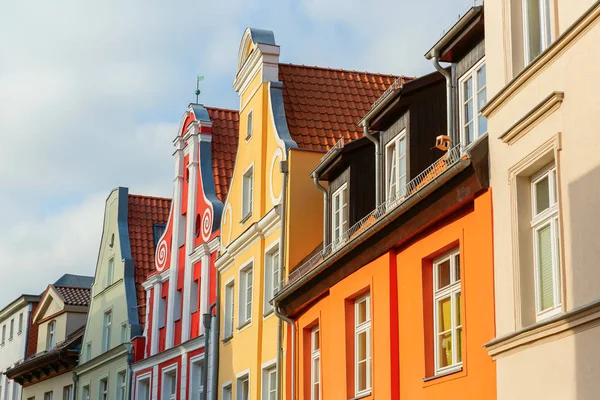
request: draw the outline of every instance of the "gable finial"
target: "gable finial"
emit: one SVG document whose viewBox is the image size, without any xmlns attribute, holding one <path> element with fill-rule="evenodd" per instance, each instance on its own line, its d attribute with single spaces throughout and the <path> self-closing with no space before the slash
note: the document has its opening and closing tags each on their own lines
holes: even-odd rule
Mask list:
<svg viewBox="0 0 600 400">
<path fill-rule="evenodd" d="M 198 104 L 199 98 L 199 96 L 201 92 L 199 88 L 200 82 L 204 80 L 204 76 L 197 75 L 197 83 L 195 92 L 196 98 L 196 104 Z"/>
</svg>

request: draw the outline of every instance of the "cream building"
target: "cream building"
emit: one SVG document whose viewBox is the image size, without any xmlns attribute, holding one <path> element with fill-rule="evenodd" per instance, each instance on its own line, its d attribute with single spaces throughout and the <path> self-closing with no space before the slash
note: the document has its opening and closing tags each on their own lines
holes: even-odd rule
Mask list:
<svg viewBox="0 0 600 400">
<path fill-rule="evenodd" d="M 488 121 L 494 215 L 496 338 L 486 345 L 489 353 L 497 362 L 498 400 L 532 399 L 599 399 L 600 344 L 600 274 L 597 269 L 600 259 L 597 228 L 600 206 L 600 112 L 597 50 L 600 39 L 600 2 L 589 0 L 488 0 L 485 4 L 485 23 L 488 101 L 482 112 Z"/>
<path fill-rule="evenodd" d="M 7 371 L 7 375 L 16 382 L 23 386 L 22 399 L 33 400 L 37 399 L 50 400 L 57 399 L 70 400 L 74 399 L 74 386 L 73 377 L 71 372 L 77 364 L 90 298 L 91 277 L 79 277 L 81 282 L 86 285 L 81 287 L 49 285 L 32 317 L 32 324 L 37 330 L 37 339 L 34 344 L 36 349 L 36 353 L 23 360 Z M 31 336 L 30 340 L 34 340 L 36 336 Z M 11 397 L 15 399 L 20 397 Z"/>
</svg>

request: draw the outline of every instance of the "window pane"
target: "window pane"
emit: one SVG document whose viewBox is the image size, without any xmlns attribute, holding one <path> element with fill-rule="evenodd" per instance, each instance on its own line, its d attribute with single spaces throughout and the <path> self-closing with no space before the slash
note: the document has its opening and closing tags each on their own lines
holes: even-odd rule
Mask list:
<svg viewBox="0 0 600 400">
<path fill-rule="evenodd" d="M 462 327 L 457 329 L 457 341 L 456 345 L 457 357 L 457 362 L 462 362 L 462 341 L 463 337 Z"/>
<path fill-rule="evenodd" d="M 363 300 L 356 304 L 357 309 L 356 324 L 357 325 L 359 325 L 363 323 L 367 320 L 367 311 L 366 306 L 367 308 L 366 302 L 367 304 L 366 299 Z"/>
<path fill-rule="evenodd" d="M 319 383 L 316 383 L 313 387 L 313 398 L 314 400 L 318 400 L 320 398 L 319 395 Z"/>
<path fill-rule="evenodd" d="M 450 331 L 446 333 L 439 336 L 439 367 L 442 368 L 448 366 L 452 364 L 452 335 Z"/>
<path fill-rule="evenodd" d="M 526 12 L 527 35 L 529 55 L 529 61 L 533 60 L 536 56 L 540 54 L 542 45 L 541 40 L 540 7 L 540 0 L 525 0 Z"/>
<path fill-rule="evenodd" d="M 455 274 L 455 281 L 459 281 L 460 279 L 460 256 L 461 255 L 457 254 L 454 256 Z"/>
<path fill-rule="evenodd" d="M 457 326 L 458 326 L 462 325 L 461 304 L 462 301 L 461 296 L 461 292 L 457 293 L 455 297 L 456 313 L 456 322 Z"/>
<path fill-rule="evenodd" d="M 536 214 L 538 214 L 549 208 L 550 204 L 549 191 L 549 184 L 548 175 L 541 180 L 535 184 L 536 198 Z"/>
<path fill-rule="evenodd" d="M 555 168 L 551 173 L 552 180 L 553 186 L 552 184 L 553 190 L 553 204 L 557 204 L 558 203 L 557 184 L 557 176 Z"/>
<path fill-rule="evenodd" d="M 464 101 L 468 100 L 473 95 L 471 95 L 473 91 L 472 88 L 472 78 L 468 78 L 463 84 L 463 97 Z"/>
<path fill-rule="evenodd" d="M 477 89 L 478 91 L 485 87 L 486 85 L 486 65 L 484 64 L 477 72 Z"/>
<path fill-rule="evenodd" d="M 467 122 L 471 121 L 473 118 L 473 100 L 468 100 L 464 105 L 464 121 Z"/>
<path fill-rule="evenodd" d="M 449 259 L 444 261 L 437 266 L 438 270 L 438 289 L 442 289 L 450 284 L 450 261 Z"/>
<path fill-rule="evenodd" d="M 466 144 L 472 143 L 474 140 L 474 126 L 473 122 L 470 122 L 464 127 Z"/>
<path fill-rule="evenodd" d="M 360 362 L 366 360 L 366 345 L 367 337 L 366 332 L 362 332 L 357 335 L 357 350 L 356 348 L 357 354 L 357 361 Z"/>
<path fill-rule="evenodd" d="M 358 390 L 360 391 L 366 389 L 367 385 L 366 383 L 367 373 L 367 368 L 366 361 L 361 363 L 358 366 Z"/>
<path fill-rule="evenodd" d="M 403 137 L 399 142 L 399 156 L 401 157 L 405 155 L 406 153 L 406 137 Z"/>
<path fill-rule="evenodd" d="M 313 349 L 311 350 L 315 351 L 320 349 L 319 336 L 319 335 L 318 331 L 314 331 L 316 332 L 313 332 Z"/>
<path fill-rule="evenodd" d="M 540 292 L 539 295 L 540 311 L 541 311 L 554 307 L 554 287 L 552 255 L 552 244 L 551 225 L 548 224 L 537 231 L 538 251 L 538 258 L 539 288 Z"/>
<path fill-rule="evenodd" d="M 319 381 L 320 371 L 319 372 L 320 367 L 319 362 L 320 361 L 319 358 L 317 358 L 313 360 L 313 382 L 315 382 Z"/>
<path fill-rule="evenodd" d="M 438 333 L 440 333 L 451 329 L 452 316 L 451 315 L 451 302 L 450 297 L 448 297 L 439 301 L 438 302 Z"/>
<path fill-rule="evenodd" d="M 478 135 L 482 135 L 487 132 L 487 120 L 483 115 L 479 115 L 478 118 Z"/>
</svg>

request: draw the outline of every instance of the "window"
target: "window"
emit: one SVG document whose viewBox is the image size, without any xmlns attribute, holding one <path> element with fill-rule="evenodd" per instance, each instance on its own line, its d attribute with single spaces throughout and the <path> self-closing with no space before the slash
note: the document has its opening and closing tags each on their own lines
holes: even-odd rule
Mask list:
<svg viewBox="0 0 600 400">
<path fill-rule="evenodd" d="M 13 339 L 14 329 L 14 319 L 15 318 L 11 319 L 10 323 L 9 340 L 11 340 Z"/>
<path fill-rule="evenodd" d="M 249 400 L 249 375 L 247 374 L 237 378 L 236 396 L 236 400 Z"/>
<path fill-rule="evenodd" d="M 163 372 L 163 391 L 162 400 L 176 400 L 177 398 L 176 391 L 177 393 L 177 372 L 176 367 L 166 372 Z"/>
<path fill-rule="evenodd" d="M 127 323 L 122 323 L 121 326 L 121 330 L 120 334 L 121 338 L 121 343 L 125 343 L 128 342 L 127 337 Z"/>
<path fill-rule="evenodd" d="M 252 137 L 253 114 L 251 110 L 248 114 L 247 120 L 247 124 L 246 135 L 245 139 L 248 140 Z"/>
<path fill-rule="evenodd" d="M 159 328 L 163 328 L 165 326 L 166 322 L 166 297 L 162 296 L 161 296 L 159 300 L 158 321 L 158 326 Z"/>
<path fill-rule="evenodd" d="M 459 90 L 460 104 L 460 132 L 462 145 L 466 147 L 472 143 L 487 132 L 487 119 L 481 114 L 481 110 L 487 101 L 486 76 L 486 70 L 485 59 L 482 59 L 470 70 L 460 78 L 459 82 L 460 92 Z"/>
<path fill-rule="evenodd" d="M 164 233 L 166 229 L 166 224 L 156 224 L 156 222 L 153 226 L 153 230 L 154 248 L 156 249 L 158 245 L 158 243 L 160 239 Z"/>
<path fill-rule="evenodd" d="M 386 145 L 386 155 L 385 159 L 386 167 L 386 187 L 387 199 L 395 200 L 404 197 L 404 191 L 407 181 L 406 136 L 406 131 L 404 130 Z"/>
<path fill-rule="evenodd" d="M 56 326 L 56 322 L 55 320 L 48 322 L 47 331 L 47 335 L 46 350 L 50 350 L 54 348 L 55 344 L 56 335 L 55 334 Z"/>
<path fill-rule="evenodd" d="M 265 314 L 271 311 L 272 307 L 269 302 L 277 292 L 279 288 L 280 278 L 280 254 L 278 245 L 266 254 L 265 267 L 265 284 L 264 307 L 264 312 Z"/>
<path fill-rule="evenodd" d="M 108 384 L 108 378 L 105 378 L 100 380 L 99 391 L 99 399 L 102 400 L 108 400 L 108 389 L 109 391 Z"/>
<path fill-rule="evenodd" d="M 179 289 L 175 291 L 175 292 L 173 308 L 174 312 L 174 321 L 178 321 L 181 319 L 182 299 L 182 293 L 180 289 Z"/>
<path fill-rule="evenodd" d="M 225 304 L 224 334 L 224 338 L 228 338 L 233 335 L 234 317 L 234 282 L 232 281 L 225 285 Z"/>
<path fill-rule="evenodd" d="M 522 0 L 523 12 L 523 42 L 525 63 L 528 64 L 530 62 L 549 46 L 551 42 L 551 27 L 550 4 L 549 0 Z"/>
<path fill-rule="evenodd" d="M 19 316 L 18 331 L 17 333 L 19 334 L 22 333 L 23 329 L 23 314 L 22 312 Z"/>
<path fill-rule="evenodd" d="M 114 258 L 110 258 L 108 262 L 106 286 L 108 286 L 112 285 L 114 278 Z"/>
<path fill-rule="evenodd" d="M 191 400 L 200 400 L 200 395 L 204 389 L 203 383 L 204 365 L 204 359 L 199 359 L 192 362 L 191 367 Z"/>
<path fill-rule="evenodd" d="M 277 374 L 276 365 L 272 365 L 263 369 L 262 396 L 263 400 L 277 400 Z"/>
<path fill-rule="evenodd" d="M 16 381 L 13 381 L 12 388 L 12 400 L 17 400 L 19 397 L 19 387 Z"/>
<path fill-rule="evenodd" d="M 311 400 L 320 400 L 320 345 L 319 326 L 313 328 L 311 332 L 311 375 Z"/>
<path fill-rule="evenodd" d="M 533 233 L 535 277 L 536 307 L 536 313 L 538 321 L 561 311 L 561 287 L 559 253 L 557 175 L 555 166 L 552 164 L 533 177 L 531 182 L 532 198 L 532 218 L 531 225 Z"/>
<path fill-rule="evenodd" d="M 134 400 L 150 400 L 150 377 L 148 376 L 138 380 L 136 390 L 136 399 Z"/>
<path fill-rule="evenodd" d="M 89 385 L 85 385 L 87 386 L 83 386 L 82 391 L 82 400 L 90 400 L 90 389 Z"/>
<path fill-rule="evenodd" d="M 348 228 L 348 206 L 347 199 L 348 195 L 347 184 L 344 184 L 342 187 L 335 191 L 332 197 L 332 244 L 335 246 L 340 244 L 343 240 L 342 236 L 344 235 Z"/>
<path fill-rule="evenodd" d="M 434 342 L 435 373 L 438 374 L 459 367 L 462 363 L 462 316 L 460 256 L 458 248 L 434 261 L 433 265 L 434 271 L 434 327 L 435 331 Z"/>
<path fill-rule="evenodd" d="M 67 386 L 66 385 L 63 389 L 63 395 L 62 399 L 65 400 L 72 400 L 72 396 L 73 386 L 71 385 Z"/>
<path fill-rule="evenodd" d="M 239 319 L 238 323 L 240 327 L 251 321 L 252 312 L 253 284 L 253 266 L 251 262 L 249 265 L 243 268 L 240 272 L 239 308 Z"/>
<path fill-rule="evenodd" d="M 6 331 L 6 325 L 3 325 L 2 330 L 2 339 L 1 344 L 4 344 L 5 343 Z M 1 396 L 1 392 L 0 394 Z"/>
<path fill-rule="evenodd" d="M 189 302 L 190 300 L 190 313 L 194 313 L 199 310 L 198 309 L 198 299 L 199 283 L 199 279 L 197 279 L 192 281 L 191 288 L 190 297 Z"/>
<path fill-rule="evenodd" d="M 104 316 L 103 337 L 102 351 L 105 352 L 110 349 L 110 343 L 112 323 L 112 311 L 107 311 L 109 312 L 105 312 Z"/>
<path fill-rule="evenodd" d="M 86 344 L 85 353 L 85 360 L 88 361 L 91 359 L 91 352 L 92 348 L 91 342 Z"/>
<path fill-rule="evenodd" d="M 253 204 L 253 167 L 250 167 L 243 175 L 242 214 L 242 219 L 246 219 L 248 217 L 252 214 Z"/>
<path fill-rule="evenodd" d="M 224 400 L 232 400 L 232 388 L 231 384 L 230 384 L 223 387 L 222 398 Z"/>
<path fill-rule="evenodd" d="M 122 371 L 117 374 L 117 400 L 126 400 L 126 371 Z"/>
<path fill-rule="evenodd" d="M 49 392 L 45 392 L 44 395 L 44 400 L 52 400 L 53 398 L 53 392 L 51 391 Z"/>
<path fill-rule="evenodd" d="M 370 300 L 370 293 L 359 298 L 355 301 L 354 310 L 355 342 L 354 340 L 355 358 L 355 397 L 369 392 L 371 388 L 371 323 Z"/>
</svg>

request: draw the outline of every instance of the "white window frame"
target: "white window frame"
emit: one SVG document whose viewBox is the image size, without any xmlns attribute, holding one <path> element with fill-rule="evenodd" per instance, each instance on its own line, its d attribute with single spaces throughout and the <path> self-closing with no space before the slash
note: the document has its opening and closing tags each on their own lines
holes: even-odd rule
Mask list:
<svg viewBox="0 0 600 400">
<path fill-rule="evenodd" d="M 50 392 L 45 392 L 44 395 L 44 400 L 53 400 L 53 391 L 48 391 Z"/>
<path fill-rule="evenodd" d="M 244 221 L 252 215 L 253 209 L 254 180 L 254 163 L 252 163 L 244 172 L 242 176 L 242 201 L 241 208 L 242 221 Z"/>
<path fill-rule="evenodd" d="M 402 131 L 386 144 L 385 157 L 385 172 L 386 176 L 385 181 L 386 199 L 400 200 L 406 196 L 406 194 L 402 192 L 408 182 L 408 147 L 406 129 L 402 129 Z M 400 176 L 399 173 L 399 166 L 401 162 L 404 162 L 404 175 Z M 400 143 L 404 139 L 404 155 L 399 154 Z M 393 171 L 394 176 L 393 183 L 391 177 Z"/>
<path fill-rule="evenodd" d="M 177 400 L 178 380 L 178 372 L 177 368 L 178 364 L 176 363 L 162 369 L 162 395 L 160 398 L 164 400 Z M 174 392 L 172 386 L 173 381 L 175 385 Z M 166 384 L 168 381 L 168 385 Z M 169 381 L 166 380 L 169 379 Z"/>
<path fill-rule="evenodd" d="M 110 399 L 109 394 L 109 380 L 108 376 L 103 376 L 99 381 L 99 388 L 98 386 L 99 394 L 99 400 L 108 400 Z"/>
<path fill-rule="evenodd" d="M 247 113 L 247 117 L 246 134 L 245 140 L 248 141 L 252 138 L 253 128 L 253 110 L 251 110 Z"/>
<path fill-rule="evenodd" d="M 9 340 L 12 340 L 14 335 L 14 318 L 12 318 L 10 322 L 9 336 Z"/>
<path fill-rule="evenodd" d="M 464 331 L 462 319 L 463 313 L 461 308 L 461 325 L 457 324 L 456 300 L 460 294 L 462 308 L 462 284 L 461 257 L 459 248 L 455 248 L 441 256 L 433 261 L 433 276 L 434 334 L 434 359 L 435 375 L 438 375 L 462 369 L 463 360 L 462 353 L 462 342 L 460 349 L 457 349 L 457 339 L 458 331 Z M 451 321 L 451 327 L 452 363 L 444 367 L 440 367 L 441 360 L 439 355 L 441 351 L 438 337 L 448 331 L 440 332 L 439 319 L 439 303 L 450 297 Z M 450 281 L 448 285 L 442 288 L 438 288 L 439 279 L 439 266 L 448 259 L 450 262 Z M 459 266 L 456 265 L 456 256 L 459 256 Z M 456 269 L 459 268 L 459 277 L 456 276 Z M 460 360 L 457 359 L 460 351 Z"/>
<path fill-rule="evenodd" d="M 354 304 L 354 376 L 355 396 L 358 397 L 370 393 L 372 386 L 372 355 L 371 332 L 371 297 L 369 292 L 355 299 Z M 366 340 L 365 359 L 367 376 L 366 377 L 365 388 L 359 388 L 359 372 L 360 374 L 358 355 L 358 349 L 359 337 L 362 333 L 366 334 Z M 366 302 L 366 312 L 365 321 L 361 323 L 358 323 L 358 318 L 359 306 L 362 302 Z"/>
<path fill-rule="evenodd" d="M 551 163 L 543 168 L 531 178 L 531 203 L 532 216 L 531 225 L 533 237 L 535 292 L 536 322 L 558 314 L 562 312 L 562 298 L 561 294 L 562 286 L 562 282 L 560 268 L 560 243 L 558 209 L 559 208 L 558 189 L 558 179 L 557 170 L 555 164 Z M 552 267 L 553 289 L 554 305 L 550 309 L 541 310 L 540 269 L 538 233 L 545 226 L 550 226 L 551 233 L 552 257 Z M 549 187 L 549 208 L 537 214 L 536 208 L 537 200 L 536 184 L 548 177 Z"/>
<path fill-rule="evenodd" d="M 273 311 L 273 307 L 269 302 L 275 295 L 279 288 L 281 263 L 280 256 L 280 248 L 279 241 L 277 241 L 265 249 L 265 265 L 264 282 L 265 288 L 263 306 L 263 313 L 265 316 L 269 314 Z"/>
<path fill-rule="evenodd" d="M 481 112 L 477 111 L 480 93 L 485 90 L 486 103 L 487 101 L 487 75 L 486 58 L 484 57 L 460 77 L 458 83 L 459 91 L 459 119 L 460 142 L 463 148 L 467 148 L 471 146 L 487 134 L 487 125 L 485 132 L 479 133 L 479 118 Z M 464 98 L 463 84 L 470 79 L 472 80 L 472 92 L 469 99 L 472 101 L 472 109 L 473 117 L 472 121 L 473 131 L 473 141 L 469 143 L 464 126 L 467 124 L 465 114 L 465 103 L 469 100 Z M 480 89 L 477 88 L 477 72 L 486 67 L 485 85 Z"/>
<path fill-rule="evenodd" d="M 54 348 L 56 343 L 56 320 L 53 320 L 48 323 L 47 328 L 47 337 L 46 350 L 50 350 Z"/>
<path fill-rule="evenodd" d="M 246 400 L 250 400 L 251 396 L 250 395 L 251 386 L 250 385 L 251 381 L 250 380 L 250 370 L 248 369 L 236 375 L 236 397 L 235 395 L 236 400 Z M 248 390 L 247 394 L 248 394 L 247 398 L 245 399 L 242 396 L 242 388 L 245 381 L 249 382 L 248 383 Z"/>
<path fill-rule="evenodd" d="M 107 287 L 113 284 L 114 282 L 114 257 L 110 257 L 108 261 L 106 284 Z"/>
<path fill-rule="evenodd" d="M 252 320 L 253 302 L 254 280 L 254 261 L 253 259 L 240 267 L 239 274 L 238 309 L 238 330 L 246 326 L 251 324 Z"/>
<path fill-rule="evenodd" d="M 310 338 L 311 352 L 310 377 L 311 387 L 310 400 L 321 400 L 321 376 L 320 353 L 320 348 L 321 344 L 320 335 L 320 330 L 318 325 L 311 330 Z M 318 365 L 318 373 L 315 373 L 315 364 Z M 317 395 L 315 395 L 315 388 L 318 384 L 318 388 Z M 320 346 L 316 349 L 316 344 L 317 340 Z"/>
<path fill-rule="evenodd" d="M 127 394 L 126 390 L 127 382 L 127 372 L 124 368 L 124 370 L 117 371 L 117 383 L 116 387 L 117 393 L 117 400 L 127 400 Z"/>
<path fill-rule="evenodd" d="M 345 242 L 344 236 L 348 228 L 348 198 L 348 184 L 344 183 L 341 187 L 334 191 L 332 195 L 331 210 L 331 242 L 333 247 L 339 246 Z M 340 223 L 336 224 L 335 218 L 337 213 L 340 213 Z M 340 208 L 336 208 L 336 199 L 340 197 Z M 336 231 L 339 230 L 339 235 L 336 239 Z"/>
<path fill-rule="evenodd" d="M 275 400 L 279 399 L 278 398 L 278 388 L 277 375 L 276 360 L 272 360 L 267 362 L 262 365 L 262 394 L 261 398 L 264 400 L 270 400 L 272 394 L 276 395 L 274 396 Z M 275 383 L 275 389 L 271 388 L 271 383 Z"/>
<path fill-rule="evenodd" d="M 224 310 L 224 328 L 223 339 L 226 340 L 232 337 L 233 335 L 235 324 L 235 281 L 233 277 L 225 283 L 224 288 L 225 295 L 224 296 L 225 305 Z"/>
<path fill-rule="evenodd" d="M 82 386 L 82 391 L 81 400 L 90 400 L 91 396 L 91 387 L 89 382 L 83 385 Z"/>
<path fill-rule="evenodd" d="M 151 393 L 152 389 L 151 383 L 152 375 L 150 372 L 143 375 L 138 376 L 136 379 L 136 389 L 135 400 L 150 400 L 152 395 Z M 142 388 L 144 391 L 144 393 L 141 393 Z"/>
<path fill-rule="evenodd" d="M 206 368 L 204 354 L 191 358 L 190 361 L 190 400 L 198 400 L 201 398 L 201 394 L 204 390 L 203 382 L 202 379 L 203 369 Z M 200 377 L 197 379 L 195 378 Z"/>
<path fill-rule="evenodd" d="M 73 398 L 73 385 L 68 385 L 63 387 L 63 394 L 62 399 L 65 400 L 72 400 Z"/>
<path fill-rule="evenodd" d="M 529 23 L 529 9 L 527 0 L 522 0 L 523 33 L 524 65 L 527 65 L 540 54 L 548 48 L 552 42 L 552 23 L 550 0 L 537 0 L 540 14 L 539 18 L 540 26 L 539 24 L 540 46 L 540 52 L 535 55 L 532 52 L 530 40 L 530 29 L 532 28 Z"/>
<path fill-rule="evenodd" d="M 222 400 L 233 400 L 233 390 L 232 381 L 230 380 L 222 385 Z"/>
<path fill-rule="evenodd" d="M 20 313 L 19 315 L 19 319 L 18 330 L 17 334 L 21 334 L 23 329 L 23 320 L 24 318 L 23 313 Z"/>
<path fill-rule="evenodd" d="M 123 322 L 121 325 L 120 336 L 121 334 L 121 344 L 126 343 L 128 342 L 127 335 L 128 326 L 127 328 L 127 322 Z"/>
<path fill-rule="evenodd" d="M 102 333 L 103 335 L 102 340 L 103 338 L 102 347 L 102 352 L 106 352 L 110 349 L 110 345 L 112 330 L 112 323 L 113 317 L 112 312 L 112 308 L 105 311 L 103 318 L 103 329 Z"/>
</svg>

